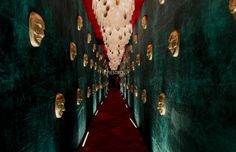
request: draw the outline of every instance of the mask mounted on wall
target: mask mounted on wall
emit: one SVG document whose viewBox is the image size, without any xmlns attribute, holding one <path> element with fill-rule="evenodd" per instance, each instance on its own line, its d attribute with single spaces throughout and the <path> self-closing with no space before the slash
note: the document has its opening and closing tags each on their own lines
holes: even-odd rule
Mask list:
<svg viewBox="0 0 236 152">
<path fill-rule="evenodd" d="M 78 87 L 77 92 L 77 105 L 80 105 L 82 102 L 82 94 L 80 89 Z"/>
<path fill-rule="evenodd" d="M 77 48 L 75 43 L 74 42 L 70 42 L 70 60 L 73 61 L 74 61 L 77 55 Z"/>
<path fill-rule="evenodd" d="M 77 27 L 78 31 L 82 31 L 81 30 L 83 26 L 83 18 L 80 16 L 78 16 L 77 19 Z"/>
<path fill-rule="evenodd" d="M 97 70 L 97 62 L 95 62 L 94 65 L 94 70 Z"/>
<path fill-rule="evenodd" d="M 85 53 L 83 56 L 83 66 L 86 67 L 88 63 L 88 55 Z"/>
<path fill-rule="evenodd" d="M 139 52 L 136 56 L 136 63 L 139 67 L 140 65 L 140 56 Z"/>
<path fill-rule="evenodd" d="M 135 71 L 135 62 L 133 60 L 131 63 L 132 70 Z"/>
<path fill-rule="evenodd" d="M 101 53 L 99 56 L 99 61 L 102 61 L 103 59 L 103 55 Z"/>
<path fill-rule="evenodd" d="M 161 93 L 158 97 L 158 99 L 157 106 L 158 104 L 157 108 L 160 114 L 161 115 L 165 115 L 166 111 L 166 97 L 164 93 Z"/>
<path fill-rule="evenodd" d="M 92 59 L 90 59 L 90 69 L 92 69 L 94 65 L 94 60 Z"/>
<path fill-rule="evenodd" d="M 170 33 L 172 34 L 170 34 L 168 42 L 169 42 L 168 48 L 170 51 L 173 57 L 178 57 L 179 53 L 180 38 L 180 35 L 178 31 L 176 30 L 172 32 Z"/>
<path fill-rule="evenodd" d="M 131 43 L 129 46 L 129 52 L 132 53 L 133 53 L 133 45 Z"/>
<path fill-rule="evenodd" d="M 152 43 L 148 44 L 147 48 L 146 55 L 149 61 L 150 60 L 151 61 L 152 60 L 153 48 L 152 44 L 150 44 Z"/>
<path fill-rule="evenodd" d="M 147 94 L 146 89 L 143 89 L 142 94 L 142 98 L 141 98 L 144 105 L 147 101 Z"/>
<path fill-rule="evenodd" d="M 129 90 L 130 87 L 128 83 L 126 86 L 127 91 L 128 90 Z"/>
<path fill-rule="evenodd" d="M 56 118 L 61 118 L 62 117 L 65 110 L 65 105 L 64 107 L 65 101 L 63 94 L 59 93 L 57 93 L 55 99 L 55 112 Z"/>
<path fill-rule="evenodd" d="M 91 33 L 88 33 L 87 38 L 87 43 L 90 44 L 92 40 L 92 36 Z"/>
<path fill-rule="evenodd" d="M 143 28 L 143 29 L 147 29 L 147 15 L 144 15 L 141 20 L 141 24 Z"/>
<path fill-rule="evenodd" d="M 40 46 L 42 41 L 45 36 L 44 29 L 45 31 L 45 25 L 44 21 L 40 15 L 35 12 L 31 12 L 29 18 L 29 34 L 31 45 L 34 47 L 38 47 Z"/>
<path fill-rule="evenodd" d="M 135 34 L 133 40 L 133 41 L 136 45 L 138 42 L 138 36 L 139 35 Z"/>
<path fill-rule="evenodd" d="M 231 14 L 233 15 L 235 20 L 236 20 L 236 0 L 229 0 L 229 6 L 228 6 Z"/>
<path fill-rule="evenodd" d="M 138 87 L 136 85 L 134 88 L 134 93 L 135 97 L 138 97 Z"/>
<path fill-rule="evenodd" d="M 165 0 L 159 0 L 159 2 L 162 6 L 165 2 Z"/>
<path fill-rule="evenodd" d="M 90 98 L 91 94 L 91 88 L 89 86 L 87 89 L 87 98 Z"/>
<path fill-rule="evenodd" d="M 95 54 L 96 58 L 99 58 L 99 53 L 100 52 L 96 51 L 96 56 Z"/>
<path fill-rule="evenodd" d="M 96 50 L 96 44 L 93 44 L 92 52 L 95 52 Z"/>
</svg>

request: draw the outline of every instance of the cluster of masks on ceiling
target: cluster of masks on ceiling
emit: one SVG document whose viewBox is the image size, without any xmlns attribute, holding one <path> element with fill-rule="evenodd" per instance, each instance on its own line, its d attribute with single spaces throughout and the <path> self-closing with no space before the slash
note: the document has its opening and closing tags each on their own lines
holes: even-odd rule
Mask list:
<svg viewBox="0 0 236 152">
<path fill-rule="evenodd" d="M 112 70 L 117 70 L 117 69 L 121 62 L 123 55 L 125 51 L 125 45 L 128 44 L 130 37 L 132 33 L 132 25 L 130 21 L 132 17 L 135 6 L 134 0 L 125 0 L 127 1 L 121 0 L 93 0 L 92 3 L 92 7 L 96 18 L 98 23 L 101 28 L 101 30 L 105 46 L 106 46 L 107 51 L 107 55 L 109 59 L 110 60 L 109 65 Z"/>
</svg>

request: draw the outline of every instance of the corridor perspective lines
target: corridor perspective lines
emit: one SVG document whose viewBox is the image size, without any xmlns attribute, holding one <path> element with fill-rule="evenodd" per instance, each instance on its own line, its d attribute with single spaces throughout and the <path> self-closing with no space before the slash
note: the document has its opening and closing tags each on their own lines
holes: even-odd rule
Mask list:
<svg viewBox="0 0 236 152">
<path fill-rule="evenodd" d="M 126 109 L 126 104 L 121 95 L 118 89 L 110 89 L 107 97 L 104 101 L 104 103 L 100 105 L 98 114 L 94 118 L 91 122 L 88 131 L 89 131 L 89 135 L 85 144 L 81 149 L 80 147 L 79 152 L 148 152 L 147 148 L 144 142 L 138 129 L 134 126 L 130 120 L 131 116 L 131 113 L 127 107 Z"/>
</svg>

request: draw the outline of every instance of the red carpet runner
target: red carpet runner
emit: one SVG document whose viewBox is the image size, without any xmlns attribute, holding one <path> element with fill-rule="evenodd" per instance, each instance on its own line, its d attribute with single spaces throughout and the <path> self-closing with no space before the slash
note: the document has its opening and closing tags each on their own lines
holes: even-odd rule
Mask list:
<svg viewBox="0 0 236 152">
<path fill-rule="evenodd" d="M 118 89 L 111 89 L 108 94 L 107 98 L 105 99 L 103 104 L 99 107 L 99 111 L 97 115 L 92 121 L 89 128 L 89 135 L 86 142 L 85 146 L 80 149 L 79 152 L 148 152 L 146 145 L 145 145 L 141 136 L 138 130 L 134 126 L 130 120 L 131 115 L 130 110 L 126 108 L 125 103 L 122 98 L 120 94 Z"/>
</svg>

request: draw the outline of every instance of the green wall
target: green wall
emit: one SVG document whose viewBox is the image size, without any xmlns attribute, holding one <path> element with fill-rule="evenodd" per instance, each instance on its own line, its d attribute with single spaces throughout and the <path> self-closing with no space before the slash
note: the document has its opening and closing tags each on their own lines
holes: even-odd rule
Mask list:
<svg viewBox="0 0 236 152">
<path fill-rule="evenodd" d="M 104 82 L 106 78 L 96 71 L 89 68 L 89 64 L 85 69 L 82 65 L 82 56 L 85 50 L 91 59 L 98 60 L 92 50 L 92 44 L 96 42 L 94 34 L 81 0 L 60 1 L 54 0 L 47 1 L 37 0 L 23 0 L 19 1 L 11 0 L 5 0 L 0 2 L 0 87 L 0 98 L 1 124 L 0 143 L 1 151 L 12 152 L 71 152 L 76 151 L 84 136 L 86 129 L 93 114 L 92 105 L 98 105 L 94 102 L 99 102 L 97 91 L 94 96 L 88 99 L 86 97 L 87 86 Z M 30 45 L 28 29 L 28 19 L 30 11 L 35 11 L 41 15 L 45 22 L 46 27 L 45 32 L 45 36 L 39 48 L 34 48 Z M 57 92 L 62 92 L 65 97 L 65 105 L 66 111 L 61 119 L 57 119 L 54 112 L 55 96 Z M 70 61 L 69 56 L 69 43 L 72 41 L 76 43 L 78 50 L 78 55 L 74 62 Z M 76 91 L 78 87 L 82 90 L 83 98 L 83 103 L 79 106 L 76 105 Z M 77 15 L 81 15 L 84 20 L 84 28 L 80 31 L 77 30 Z M 87 44 L 87 33 L 92 32 L 93 39 L 91 44 Z M 99 46 L 97 51 L 101 52 Z M 107 89 L 103 89 L 99 92 L 102 92 Z M 100 94 L 100 101 L 103 97 Z"/>
<path fill-rule="evenodd" d="M 235 117 L 236 113 L 236 62 L 235 58 L 236 42 L 236 21 L 229 12 L 228 7 L 228 1 L 222 0 L 184 0 L 180 1 L 176 0 L 166 0 L 164 5 L 160 5 L 158 0 L 146 0 L 143 7 L 138 21 L 133 33 L 138 33 L 138 44 L 133 44 L 134 51 L 131 55 L 131 60 L 134 60 L 136 53 L 141 53 L 141 67 L 136 66 L 136 70 L 128 75 L 122 82 L 137 85 L 139 89 L 139 95 L 142 89 L 147 89 L 147 103 L 143 105 L 139 96 L 138 98 L 128 91 L 123 92 L 133 112 L 133 116 L 142 133 L 151 152 L 197 152 L 201 151 L 212 152 L 219 152 L 223 151 L 232 152 L 236 151 L 236 121 Z M 168 49 L 168 42 L 169 34 L 175 29 L 179 30 L 181 39 L 180 48 L 180 53 L 177 58 L 173 58 Z M 165 116 L 161 116 L 157 109 L 157 97 L 161 92 L 165 92 L 167 99 L 167 112 Z M 146 56 L 146 47 L 150 41 L 153 45 L 153 60 L 149 62 Z M 148 15 L 148 27 L 146 30 L 142 29 L 140 20 L 143 15 Z"/>
</svg>

